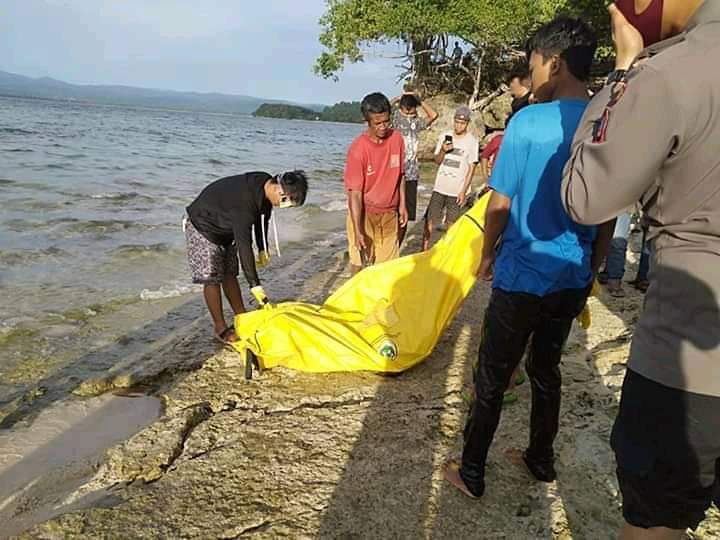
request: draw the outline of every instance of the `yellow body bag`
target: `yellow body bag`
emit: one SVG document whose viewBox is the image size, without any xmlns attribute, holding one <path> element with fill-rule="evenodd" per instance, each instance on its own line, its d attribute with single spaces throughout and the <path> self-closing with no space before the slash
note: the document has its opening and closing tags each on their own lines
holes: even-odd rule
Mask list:
<svg viewBox="0 0 720 540">
<path fill-rule="evenodd" d="M 475 284 L 483 243 L 485 213 L 489 198 L 487 193 L 455 223 L 432 249 L 364 269 L 348 281 L 320 306 L 305 303 L 289 302 L 242 314 L 235 318 L 235 329 L 239 339 L 231 345 L 242 354 L 253 352 L 263 369 L 278 366 L 309 372 L 361 371 L 388 372 L 401 372 L 419 363 L 429 355 Z"/>
</svg>

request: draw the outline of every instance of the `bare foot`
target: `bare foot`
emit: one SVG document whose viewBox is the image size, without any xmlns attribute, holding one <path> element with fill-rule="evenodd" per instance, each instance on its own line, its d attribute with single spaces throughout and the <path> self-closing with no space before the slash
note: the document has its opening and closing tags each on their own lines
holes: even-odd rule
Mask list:
<svg viewBox="0 0 720 540">
<path fill-rule="evenodd" d="M 467 496 L 473 499 L 477 499 L 481 498 L 472 494 L 466 486 L 459 473 L 459 469 L 460 467 L 457 461 L 453 460 L 446 464 L 444 471 L 444 479 Z"/>
<path fill-rule="evenodd" d="M 216 340 L 226 345 L 238 340 L 233 326 L 229 326 L 222 330 L 223 331 L 216 332 L 214 336 Z"/>
</svg>

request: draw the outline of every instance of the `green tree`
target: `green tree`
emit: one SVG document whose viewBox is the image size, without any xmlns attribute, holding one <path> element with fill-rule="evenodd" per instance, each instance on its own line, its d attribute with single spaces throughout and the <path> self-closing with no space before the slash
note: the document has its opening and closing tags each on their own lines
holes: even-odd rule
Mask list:
<svg viewBox="0 0 720 540">
<path fill-rule="evenodd" d="M 319 40 L 326 49 L 316 60 L 315 72 L 326 78 L 336 78 L 346 63 L 361 62 L 364 58 L 364 51 L 372 44 L 400 43 L 405 46 L 406 76 L 415 83 L 428 79 L 445 77 L 447 86 L 452 86 L 452 78 L 460 81 L 455 87 L 472 94 L 471 103 L 477 102 L 480 91 L 496 85 L 513 60 L 522 56 L 524 42 L 533 28 L 560 13 L 582 16 L 591 22 L 601 35 L 607 35 L 607 16 L 603 3 L 591 0 L 328 0 L 326 12 L 320 20 L 323 29 Z M 460 64 L 438 61 L 454 37 L 460 38 L 472 48 L 471 57 Z"/>
</svg>

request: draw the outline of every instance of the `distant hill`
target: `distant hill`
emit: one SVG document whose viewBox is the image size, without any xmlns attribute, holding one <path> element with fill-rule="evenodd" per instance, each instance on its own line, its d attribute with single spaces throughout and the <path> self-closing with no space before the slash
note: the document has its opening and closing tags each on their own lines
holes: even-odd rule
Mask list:
<svg viewBox="0 0 720 540">
<path fill-rule="evenodd" d="M 122 86 L 100 85 L 75 85 L 47 77 L 33 78 L 11 73 L 0 71 L 0 95 L 8 96 L 68 100 L 107 104 L 225 113 L 250 114 L 256 111 L 264 102 L 270 103 L 291 104 L 281 100 L 269 100 L 249 96 L 214 93 L 183 92 Z M 302 105 L 307 109 L 313 111 L 323 111 L 324 105 Z"/>
<path fill-rule="evenodd" d="M 364 122 L 361 112 L 359 102 L 341 102 L 332 106 L 324 108 L 320 113 L 305 107 L 281 104 L 264 103 L 253 113 L 255 116 L 262 117 L 307 120 L 313 120 L 356 123 L 360 123 Z"/>
</svg>

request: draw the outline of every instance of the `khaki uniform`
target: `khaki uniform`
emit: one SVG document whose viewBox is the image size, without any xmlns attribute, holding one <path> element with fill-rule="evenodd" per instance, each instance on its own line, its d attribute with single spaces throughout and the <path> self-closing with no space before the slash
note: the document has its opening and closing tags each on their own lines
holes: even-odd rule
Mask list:
<svg viewBox="0 0 720 540">
<path fill-rule="evenodd" d="M 639 200 L 642 204 L 654 254 L 645 308 L 634 334 L 629 364 L 632 371 L 668 387 L 709 396 L 720 396 L 720 178 L 720 0 L 706 0 L 683 35 L 664 41 L 644 51 L 627 78 L 627 83 L 605 88 L 594 97 L 576 134 L 572 157 L 566 168 L 562 188 L 563 203 L 574 220 L 586 224 L 598 224 L 613 218 L 625 208 Z"/>
</svg>

